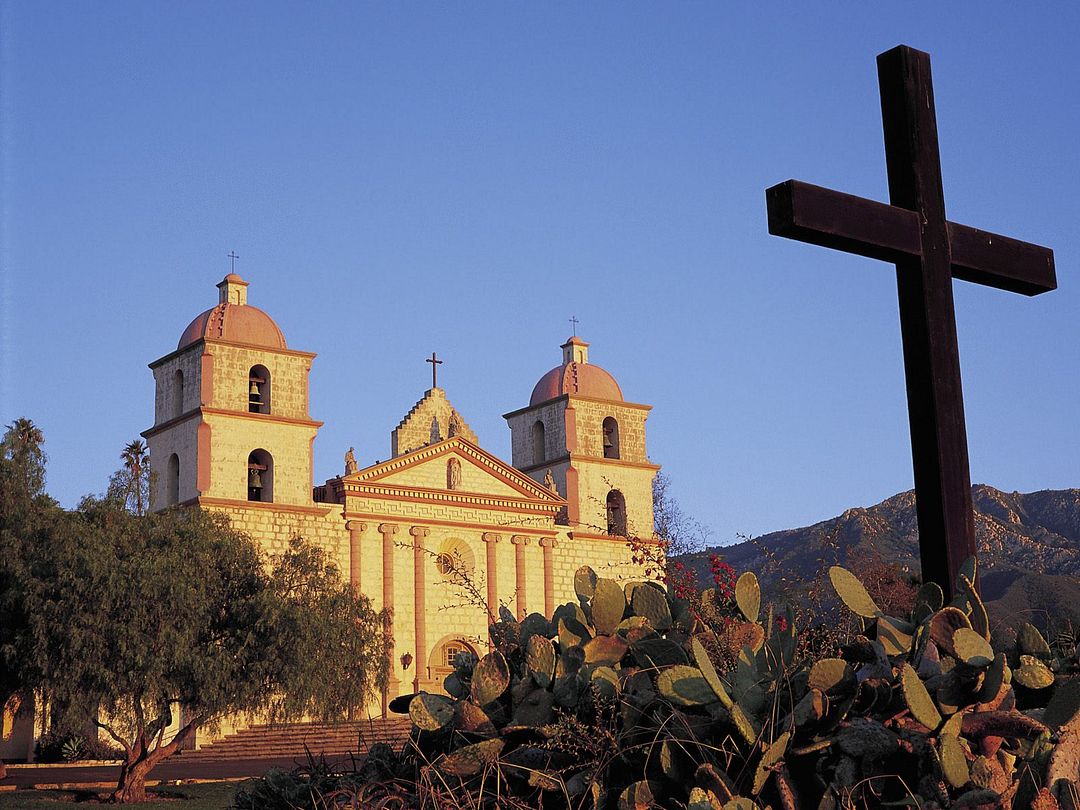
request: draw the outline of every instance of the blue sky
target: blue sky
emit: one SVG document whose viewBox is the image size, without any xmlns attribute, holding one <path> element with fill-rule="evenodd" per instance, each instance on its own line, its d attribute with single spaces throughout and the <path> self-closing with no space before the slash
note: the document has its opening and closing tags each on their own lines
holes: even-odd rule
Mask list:
<svg viewBox="0 0 1080 810">
<path fill-rule="evenodd" d="M 510 437 L 500 414 L 525 405 L 534 382 L 559 359 L 573 314 L 596 362 L 615 374 L 628 398 L 656 406 L 648 422 L 651 457 L 663 465 L 685 510 L 712 528 L 712 542 L 806 524 L 911 487 L 912 478 L 894 276 L 890 266 L 767 235 L 763 189 L 788 177 L 887 200 L 874 55 L 902 42 L 932 54 L 947 209 L 952 220 L 1051 246 L 1056 254 L 1060 290 L 1034 299 L 958 282 L 955 289 L 973 480 L 1018 491 L 1080 486 L 1079 167 L 1077 156 L 1080 7 L 1073 3 L 756 3 L 33 3 L 0 4 L 0 262 L 0 421 L 27 414 L 46 431 L 50 491 L 66 505 L 104 488 L 123 445 L 152 423 L 153 383 L 147 363 L 171 351 L 188 320 L 211 305 L 233 249 L 253 303 L 274 316 L 293 348 L 319 352 L 312 374 L 312 417 L 326 421 L 315 447 L 317 481 L 336 473 L 350 444 L 363 464 L 388 456 L 390 431 L 430 383 L 429 353 L 444 357 L 440 381 L 488 449 L 508 459 Z"/>
</svg>

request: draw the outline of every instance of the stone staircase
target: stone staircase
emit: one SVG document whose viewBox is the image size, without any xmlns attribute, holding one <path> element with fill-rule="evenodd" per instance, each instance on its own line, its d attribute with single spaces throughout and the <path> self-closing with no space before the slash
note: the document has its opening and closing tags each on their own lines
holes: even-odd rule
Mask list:
<svg viewBox="0 0 1080 810">
<path fill-rule="evenodd" d="M 365 753 L 374 742 L 386 742 L 398 750 L 408 737 L 411 725 L 408 717 L 391 717 L 333 724 L 319 723 L 301 723 L 275 726 L 255 725 L 195 750 L 181 751 L 176 756 L 176 761 L 188 763 L 246 759 L 264 759 L 294 757 L 303 760 L 309 750 L 312 755 L 323 755 L 332 760 L 345 760 L 350 754 L 359 755 Z"/>
</svg>

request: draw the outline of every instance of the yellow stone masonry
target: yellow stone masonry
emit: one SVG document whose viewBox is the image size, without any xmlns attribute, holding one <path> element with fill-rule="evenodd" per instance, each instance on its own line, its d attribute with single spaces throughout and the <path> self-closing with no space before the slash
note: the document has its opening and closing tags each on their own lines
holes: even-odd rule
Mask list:
<svg viewBox="0 0 1080 810">
<path fill-rule="evenodd" d="M 247 335 L 230 332 L 227 340 L 205 336 L 151 364 L 156 385 L 154 426 L 146 431 L 156 472 L 153 505 L 160 509 L 175 500 L 221 511 L 271 555 L 282 553 L 297 535 L 325 549 L 355 589 L 393 612 L 392 696 L 415 689 L 439 690 L 455 650 L 486 652 L 489 617 L 504 608 L 519 616 L 575 600 L 573 577 L 579 566 L 589 564 L 604 576 L 622 580 L 640 578 L 625 539 L 606 536 L 609 494 L 615 489 L 624 497 L 629 534 L 652 537 L 652 481 L 658 467 L 648 460 L 644 425 L 650 408 L 616 399 L 599 400 L 584 394 L 563 395 L 508 414 L 514 467 L 479 449 L 476 436 L 439 387 L 428 390 L 392 432 L 390 461 L 355 468 L 312 489 L 312 449 L 319 425 L 309 414 L 308 381 L 314 354 L 287 349 L 264 330 Z M 605 457 L 605 420 L 617 420 L 618 458 Z M 251 501 L 249 457 L 267 460 L 258 471 L 261 501 Z M 249 407 L 252 369 L 257 367 L 264 407 L 254 414 Z M 564 361 L 588 362 L 581 342 L 567 344 Z M 179 480 L 173 493 L 163 471 L 175 455 Z M 246 284 L 228 302 L 234 308 L 246 307 Z M 229 718 L 221 732 L 243 728 L 243 718 Z M 535 438 L 536 422 L 544 425 L 540 449 Z M 458 565 L 467 573 L 464 580 L 453 571 Z M 366 710 L 382 712 L 382 701 Z"/>
</svg>

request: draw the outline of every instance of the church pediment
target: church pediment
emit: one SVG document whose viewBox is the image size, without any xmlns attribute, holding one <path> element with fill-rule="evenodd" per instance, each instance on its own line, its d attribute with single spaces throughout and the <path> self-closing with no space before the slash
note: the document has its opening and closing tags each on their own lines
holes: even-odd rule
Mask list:
<svg viewBox="0 0 1080 810">
<path fill-rule="evenodd" d="M 559 508 L 565 503 L 562 498 L 461 436 L 455 436 L 345 476 L 342 481 L 348 491 L 389 488 L 400 491 L 437 492 L 454 497 L 482 496 L 513 501 L 527 500 Z"/>
</svg>

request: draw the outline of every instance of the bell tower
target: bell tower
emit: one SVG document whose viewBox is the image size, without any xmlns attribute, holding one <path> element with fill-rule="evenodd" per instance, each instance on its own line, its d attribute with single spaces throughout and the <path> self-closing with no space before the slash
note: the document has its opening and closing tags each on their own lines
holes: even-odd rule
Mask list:
<svg viewBox="0 0 1080 810">
<path fill-rule="evenodd" d="M 553 485 L 569 504 L 562 519 L 577 535 L 653 537 L 652 482 L 660 467 L 647 459 L 645 425 L 651 406 L 626 402 L 615 378 L 602 367 L 589 362 L 589 344 L 575 335 L 562 345 L 562 364 L 550 370 L 536 384 L 527 407 L 503 415 L 512 431 L 512 465 L 542 484 Z"/>
<path fill-rule="evenodd" d="M 148 441 L 154 474 L 151 497 L 152 507 L 157 510 L 176 504 L 238 504 L 266 503 L 312 506 L 312 445 L 321 422 L 311 420 L 308 407 L 308 375 L 315 354 L 289 349 L 280 328 L 267 313 L 248 304 L 248 283 L 232 272 L 218 284 L 219 304 L 197 316 L 185 329 L 175 351 L 151 363 L 156 389 L 154 426 L 142 434 Z"/>
</svg>

